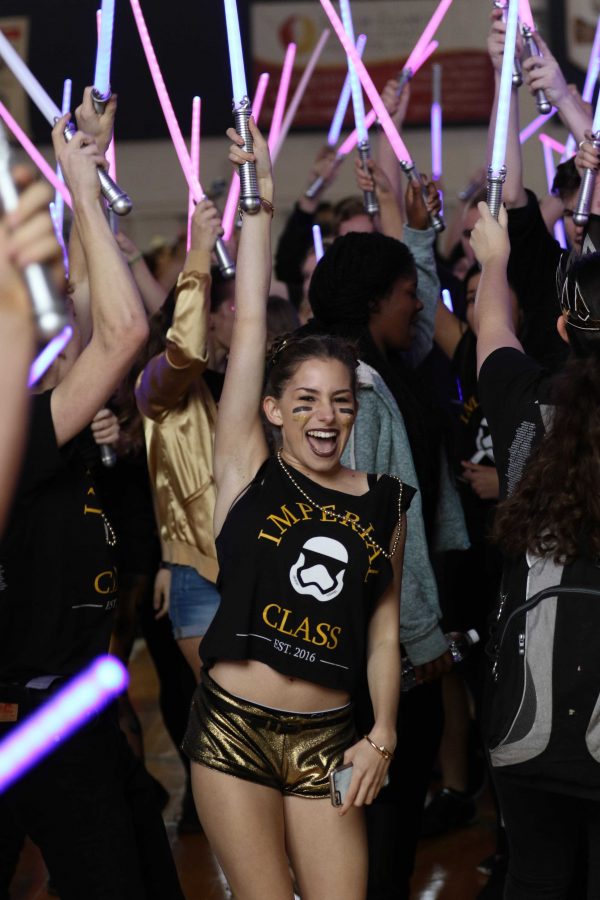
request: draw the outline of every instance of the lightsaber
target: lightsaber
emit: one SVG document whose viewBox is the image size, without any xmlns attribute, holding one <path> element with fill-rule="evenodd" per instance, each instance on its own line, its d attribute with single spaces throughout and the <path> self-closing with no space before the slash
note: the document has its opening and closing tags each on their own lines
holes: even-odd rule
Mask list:
<svg viewBox="0 0 600 900">
<path fill-rule="evenodd" d="M 432 179 L 437 182 L 442 176 L 442 117 L 441 94 L 441 84 L 442 66 L 435 63 L 432 67 L 432 94 L 431 117 L 431 147 L 432 169 Z"/>
<path fill-rule="evenodd" d="M 33 387 L 50 367 L 69 342 L 73 334 L 73 330 L 71 326 L 67 324 L 62 331 L 49 341 L 33 362 L 30 368 L 28 380 L 28 388 Z"/>
<path fill-rule="evenodd" d="M 401 72 L 398 77 L 399 83 L 397 94 L 399 96 L 404 86 L 414 75 L 417 70 L 416 63 L 422 64 L 421 58 L 428 47 L 447 12 L 453 0 L 441 0 L 421 35 L 410 54 Z"/>
<path fill-rule="evenodd" d="M 435 51 L 439 45 L 438 40 L 432 40 L 419 58 L 413 58 L 410 69 L 406 64 L 398 76 L 398 84 L 396 95 L 399 98 L 407 82 L 412 80 L 418 71 Z"/>
<path fill-rule="evenodd" d="M 49 124 L 54 127 L 55 121 L 61 117 L 61 113 L 59 109 L 14 49 L 4 34 L 0 30 L 0 55 Z M 132 205 L 131 199 L 119 187 L 102 168 L 98 166 L 97 170 L 101 191 L 109 207 L 119 215 L 126 215 L 131 211 Z M 64 130 L 65 140 L 70 141 L 75 133 L 76 128 L 69 122 Z"/>
<path fill-rule="evenodd" d="M 590 55 L 586 77 L 582 93 L 582 97 L 585 102 L 591 103 L 593 98 L 594 89 L 598 80 L 598 76 L 600 69 L 600 16 L 599 16 L 592 48 Z M 577 145 L 574 137 L 571 133 L 568 138 L 561 162 L 563 162 L 570 158 L 576 153 Z"/>
<path fill-rule="evenodd" d="M 62 224 L 59 222 L 54 201 L 49 203 L 49 210 L 56 238 L 62 253 L 66 277 L 68 278 L 69 274 L 69 265 L 68 254 L 64 238 Z"/>
<path fill-rule="evenodd" d="M 111 178 L 117 182 L 114 134 L 113 135 L 106 152 L 106 157 L 108 164 L 108 171 Z M 96 13 L 97 31 L 98 43 L 100 40 L 102 17 L 102 10 L 98 9 Z M 118 226 L 114 214 L 109 210 L 109 221 L 114 234 L 118 232 Z M 95 98 L 92 91 L 92 102 L 97 113 L 101 114 L 104 110 L 105 104 L 100 104 Z"/>
<path fill-rule="evenodd" d="M 442 295 L 442 300 L 445 307 L 452 313 L 454 313 L 453 301 L 452 300 L 451 293 L 449 289 L 442 289 L 441 293 Z"/>
<path fill-rule="evenodd" d="M 356 128 L 358 136 L 358 154 L 363 171 L 369 175 L 370 147 L 368 131 L 365 125 L 365 115 L 364 102 L 361 83 L 351 59 L 348 57 L 348 73 L 350 78 L 352 101 Z M 346 34 L 354 47 L 355 43 L 354 30 L 350 6 L 350 0 L 340 0 L 341 17 Z M 375 191 L 363 191 L 364 205 L 365 212 L 372 217 L 380 211 Z"/>
<path fill-rule="evenodd" d="M 553 117 L 556 112 L 554 107 L 552 111 L 544 115 L 539 115 L 526 126 L 522 129 L 519 135 L 520 144 L 522 145 L 534 135 L 549 119 Z"/>
<path fill-rule="evenodd" d="M 322 237 L 321 229 L 319 225 L 316 224 L 312 226 L 313 241 L 316 259 L 318 263 L 324 254 L 323 240 Z"/>
<path fill-rule="evenodd" d="M 549 135 L 545 133 L 540 133 L 538 137 L 541 143 L 545 146 L 547 146 L 559 154 L 564 153 L 565 149 L 565 145 L 561 143 Z"/>
<path fill-rule="evenodd" d="M 373 111 L 380 123 L 401 166 L 409 178 L 419 184 L 424 196 L 425 192 L 415 165 L 377 90 L 364 64 L 356 52 L 354 45 L 346 33 L 343 25 L 330 0 L 319 0 L 333 27 L 347 55 L 352 61 L 364 89 L 373 107 Z M 430 214 L 429 218 L 432 226 L 436 231 L 442 231 L 445 226 L 443 220 L 440 216 Z"/>
<path fill-rule="evenodd" d="M 232 177 L 228 194 L 226 201 L 222 218 L 223 238 L 224 241 L 229 241 L 232 237 L 238 209 L 238 204 L 240 189 L 240 181 L 238 173 L 234 172 Z M 258 81 L 257 87 L 252 104 L 254 117 L 257 124 L 259 120 L 263 102 L 269 82 L 269 73 L 262 73 Z"/>
<path fill-rule="evenodd" d="M 576 224 L 581 225 L 587 224 L 589 217 L 589 213 L 596 180 L 596 174 L 594 170 L 586 168 L 583 173 L 580 190 L 576 207 L 573 213 L 573 219 Z M 596 103 L 592 126 L 592 137 L 591 144 L 596 150 L 600 149 L 600 94 Z"/>
<path fill-rule="evenodd" d="M 64 221 L 64 200 L 62 195 L 59 191 L 55 191 L 54 209 L 55 209 L 56 220 L 62 236 Z M 70 111 L 71 106 L 72 84 L 71 79 L 65 79 L 63 86 L 63 90 L 61 108 L 62 116 Z M 57 178 L 64 184 L 64 180 L 61 169 L 58 163 L 56 169 Z M 64 239 L 60 244 L 64 247 Z"/>
<path fill-rule="evenodd" d="M 112 48 L 115 0 L 102 0 L 100 15 L 100 29 L 98 41 L 93 87 L 91 94 L 92 102 L 97 113 L 102 115 L 111 96 L 110 75 Z"/>
<path fill-rule="evenodd" d="M 534 40 L 533 35 L 536 30 L 531 11 L 529 0 L 519 0 L 519 10 L 518 14 L 521 22 L 521 31 L 525 44 L 528 55 L 539 57 L 541 54 Z M 539 113 L 544 114 L 551 112 L 552 106 L 542 88 L 535 91 L 536 105 Z"/>
<path fill-rule="evenodd" d="M 199 178 L 200 168 L 200 132 L 201 110 L 201 98 L 196 95 L 193 99 L 190 147 L 190 158 L 193 174 Z M 195 208 L 194 198 L 192 193 L 189 189 L 188 196 L 188 217 L 187 240 L 187 253 L 190 249 L 191 245 L 192 218 Z"/>
<path fill-rule="evenodd" d="M 172 142 L 185 178 L 196 203 L 203 199 L 205 195 L 197 176 L 193 172 L 190 158 L 162 76 L 142 11 L 138 0 L 129 0 L 151 75 Z M 226 278 L 232 278 L 235 274 L 235 266 L 222 239 L 218 237 L 214 250 L 221 273 Z"/>
<path fill-rule="evenodd" d="M 292 123 L 323 49 L 329 37 L 330 31 L 326 28 L 322 33 L 310 57 L 296 88 L 284 117 L 279 138 L 271 155 L 272 163 L 274 164 L 284 143 Z"/>
<path fill-rule="evenodd" d="M 551 193 L 555 175 L 555 167 L 552 153 L 553 148 L 550 142 L 543 140 L 546 135 L 540 135 L 539 138 L 542 144 L 545 169 L 547 181 L 548 192 Z M 565 230 L 563 220 L 559 218 L 554 225 L 554 237 L 563 249 L 567 249 L 567 243 Z"/>
<path fill-rule="evenodd" d="M 46 268 L 38 263 L 30 263 L 22 269 L 23 278 L 31 301 L 38 336 L 41 342 L 47 343 L 66 327 L 68 320 L 64 299 L 58 292 Z M 10 149 L 5 129 L 0 127 L 0 202 L 5 213 L 13 212 L 18 206 L 18 195 L 12 176 L 10 166 Z"/>
<path fill-rule="evenodd" d="M 518 88 L 522 86 L 523 80 L 521 64 L 516 55 L 514 58 L 513 65 L 512 82 L 514 87 Z M 502 17 L 504 22 L 506 23 L 507 17 L 507 0 L 493 0 L 493 6 L 498 9 L 502 10 Z"/>
<path fill-rule="evenodd" d="M 253 153 L 253 141 L 249 128 L 248 121 L 252 113 L 250 101 L 247 90 L 237 4 L 236 0 L 224 0 L 233 93 L 233 112 L 235 128 L 244 141 L 243 150 L 248 153 Z M 242 210 L 249 214 L 257 214 L 261 207 L 255 162 L 244 162 L 239 166 L 240 184 L 240 205 Z"/>
<path fill-rule="evenodd" d="M 273 150 L 280 135 L 285 109 L 297 48 L 295 43 L 290 43 L 287 47 L 278 88 L 268 138 L 268 145 L 270 154 Z"/>
<path fill-rule="evenodd" d="M 55 749 L 76 730 L 84 725 L 91 715 L 103 708 L 127 687 L 128 675 L 122 663 L 113 656 L 101 656 L 57 693 L 46 703 L 8 734 L 0 743 L 0 794 L 43 758 Z"/>
<path fill-rule="evenodd" d="M 500 82 L 491 163 L 488 169 L 487 188 L 487 202 L 493 216 L 497 219 L 501 204 L 502 188 L 506 175 L 505 160 L 512 88 L 512 65 L 516 44 L 518 21 L 518 0 L 509 0 L 505 42 Z"/>
</svg>

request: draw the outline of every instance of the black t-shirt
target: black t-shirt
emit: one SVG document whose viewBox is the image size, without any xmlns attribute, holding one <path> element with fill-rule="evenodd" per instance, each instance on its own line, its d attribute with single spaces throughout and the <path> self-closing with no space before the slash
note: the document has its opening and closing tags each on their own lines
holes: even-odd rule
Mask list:
<svg viewBox="0 0 600 900">
<path fill-rule="evenodd" d="M 91 438 L 87 429 L 62 448 L 58 449 L 50 408 L 51 392 L 33 397 L 30 429 L 21 477 L 11 516 L 0 546 L 0 683 L 25 683 L 35 677 L 45 675 L 71 676 L 99 654 L 107 652 L 111 633 L 112 611 L 116 604 L 116 573 L 111 546 L 113 540 L 112 529 L 103 516 L 102 504 L 90 475 L 88 442 Z"/>
<path fill-rule="evenodd" d="M 364 667 L 367 626 L 373 606 L 392 580 L 392 567 L 379 548 L 389 552 L 390 542 L 399 521 L 400 481 L 389 476 L 369 476 L 369 489 L 364 495 L 356 496 L 324 488 L 285 464 L 298 486 L 294 485 L 275 457 L 266 462 L 241 498 L 233 506 L 216 541 L 220 572 L 218 585 L 221 595 L 221 604 L 201 645 L 201 656 L 207 667 L 219 659 L 256 659 L 285 674 L 341 690 L 353 691 Z M 402 511 L 407 510 L 415 490 L 402 484 Z"/>
</svg>

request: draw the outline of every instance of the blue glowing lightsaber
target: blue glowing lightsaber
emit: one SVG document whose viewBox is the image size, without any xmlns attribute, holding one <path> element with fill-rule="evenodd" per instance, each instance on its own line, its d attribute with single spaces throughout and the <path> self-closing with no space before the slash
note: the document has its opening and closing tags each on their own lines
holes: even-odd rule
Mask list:
<svg viewBox="0 0 600 900">
<path fill-rule="evenodd" d="M 312 228 L 313 239 L 315 254 L 317 262 L 322 258 L 324 254 L 324 250 L 321 229 L 319 225 L 315 224 Z"/>
<path fill-rule="evenodd" d="M 487 187 L 487 202 L 493 216 L 497 219 L 501 203 L 502 188 L 506 175 L 505 159 L 512 88 L 513 63 L 516 44 L 519 6 L 518 0 L 509 0 L 509 5 L 498 101 L 492 154 L 491 163 L 488 170 Z"/>
<path fill-rule="evenodd" d="M 128 675 L 122 663 L 112 656 L 99 657 L 85 670 L 73 679 L 62 689 L 0 742 L 0 794 L 45 756 L 54 750 L 76 730 L 84 725 L 90 715 L 102 709 L 127 687 Z"/>
<path fill-rule="evenodd" d="M 233 93 L 233 110 L 235 129 L 244 141 L 243 150 L 249 153 L 253 153 L 253 140 L 247 123 L 253 111 L 247 89 L 237 6 L 236 0 L 224 0 Z M 239 167 L 240 183 L 240 205 L 243 211 L 250 214 L 257 214 L 261 208 L 255 163 L 245 162 Z"/>
<path fill-rule="evenodd" d="M 96 62 L 92 94 L 92 100 L 97 113 L 102 114 L 111 95 L 110 75 L 112 48 L 115 0 L 102 0 L 100 16 L 100 29 L 97 48 Z"/>
<path fill-rule="evenodd" d="M 443 289 L 441 293 L 442 295 L 442 300 L 445 306 L 450 312 L 454 313 L 453 300 L 452 302 L 451 292 L 447 289 Z"/>
<path fill-rule="evenodd" d="M 61 117 L 61 111 L 28 68 L 2 32 L 0 30 L 0 56 L 11 70 L 38 109 L 53 128 L 57 119 Z M 98 167 L 97 171 L 102 194 L 110 208 L 119 215 L 126 215 L 131 211 L 132 205 L 131 199 L 119 187 L 102 168 Z M 75 132 L 75 128 L 70 122 L 66 127 L 64 132 L 65 140 L 69 141 Z"/>
<path fill-rule="evenodd" d="M 361 83 L 352 60 L 348 56 L 348 74 L 350 82 L 355 124 L 358 139 L 357 150 L 364 171 L 369 174 L 368 163 L 370 159 L 370 149 L 368 133 L 365 123 L 365 115 L 364 102 Z M 342 23 L 350 41 L 355 44 L 354 30 L 350 6 L 350 0 L 340 0 L 340 8 Z M 368 215 L 373 216 L 378 212 L 379 208 L 375 193 L 370 191 L 364 191 L 364 208 Z"/>
<path fill-rule="evenodd" d="M 72 326 L 68 325 L 46 345 L 33 362 L 30 368 L 28 382 L 29 389 L 36 384 L 50 367 L 69 342 L 73 334 Z"/>
<path fill-rule="evenodd" d="M 54 206 L 56 221 L 62 236 L 64 220 L 64 200 L 62 194 L 56 189 L 55 194 Z M 71 79 L 65 79 L 63 89 L 61 108 L 62 116 L 70 111 L 71 105 L 72 83 Z M 62 183 L 64 183 L 64 179 L 59 165 L 57 163 L 56 172 L 57 176 Z M 61 244 L 64 247 L 64 238 Z"/>
<path fill-rule="evenodd" d="M 587 224 L 589 217 L 589 213 L 596 180 L 596 171 L 586 168 L 583 174 L 580 190 L 576 207 L 573 213 L 573 219 L 576 224 L 581 225 Z M 591 144 L 596 150 L 600 149 L 600 95 L 598 95 L 592 125 L 592 137 Z"/>
</svg>

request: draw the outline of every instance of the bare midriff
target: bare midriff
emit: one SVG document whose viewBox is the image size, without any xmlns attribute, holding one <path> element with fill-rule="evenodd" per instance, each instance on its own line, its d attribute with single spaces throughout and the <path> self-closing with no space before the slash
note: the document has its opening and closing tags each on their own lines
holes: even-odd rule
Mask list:
<svg viewBox="0 0 600 900">
<path fill-rule="evenodd" d="M 298 712 L 317 712 L 337 708 L 345 705 L 351 700 L 347 692 L 324 687 L 308 681 L 283 675 L 262 662 L 254 660 L 237 661 L 219 660 L 210 668 L 210 675 L 216 683 L 233 695 L 261 705 L 283 710 Z"/>
</svg>

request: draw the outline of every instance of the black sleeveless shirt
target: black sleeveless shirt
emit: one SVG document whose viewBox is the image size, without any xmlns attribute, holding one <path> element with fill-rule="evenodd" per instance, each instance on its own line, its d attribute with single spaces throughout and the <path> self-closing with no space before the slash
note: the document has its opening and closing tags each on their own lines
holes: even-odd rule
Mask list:
<svg viewBox="0 0 600 900">
<path fill-rule="evenodd" d="M 201 644 L 201 657 L 207 668 L 219 659 L 261 661 L 279 672 L 331 688 L 353 692 L 365 664 L 367 626 L 373 607 L 392 579 L 392 565 L 380 550 L 388 552 L 401 513 L 407 510 L 416 490 L 389 476 L 368 475 L 368 491 L 359 497 L 323 487 L 285 463 L 295 485 L 275 457 L 266 461 L 242 497 L 232 506 L 216 542 L 220 572 L 218 586 L 221 593 L 221 604 Z"/>
</svg>

